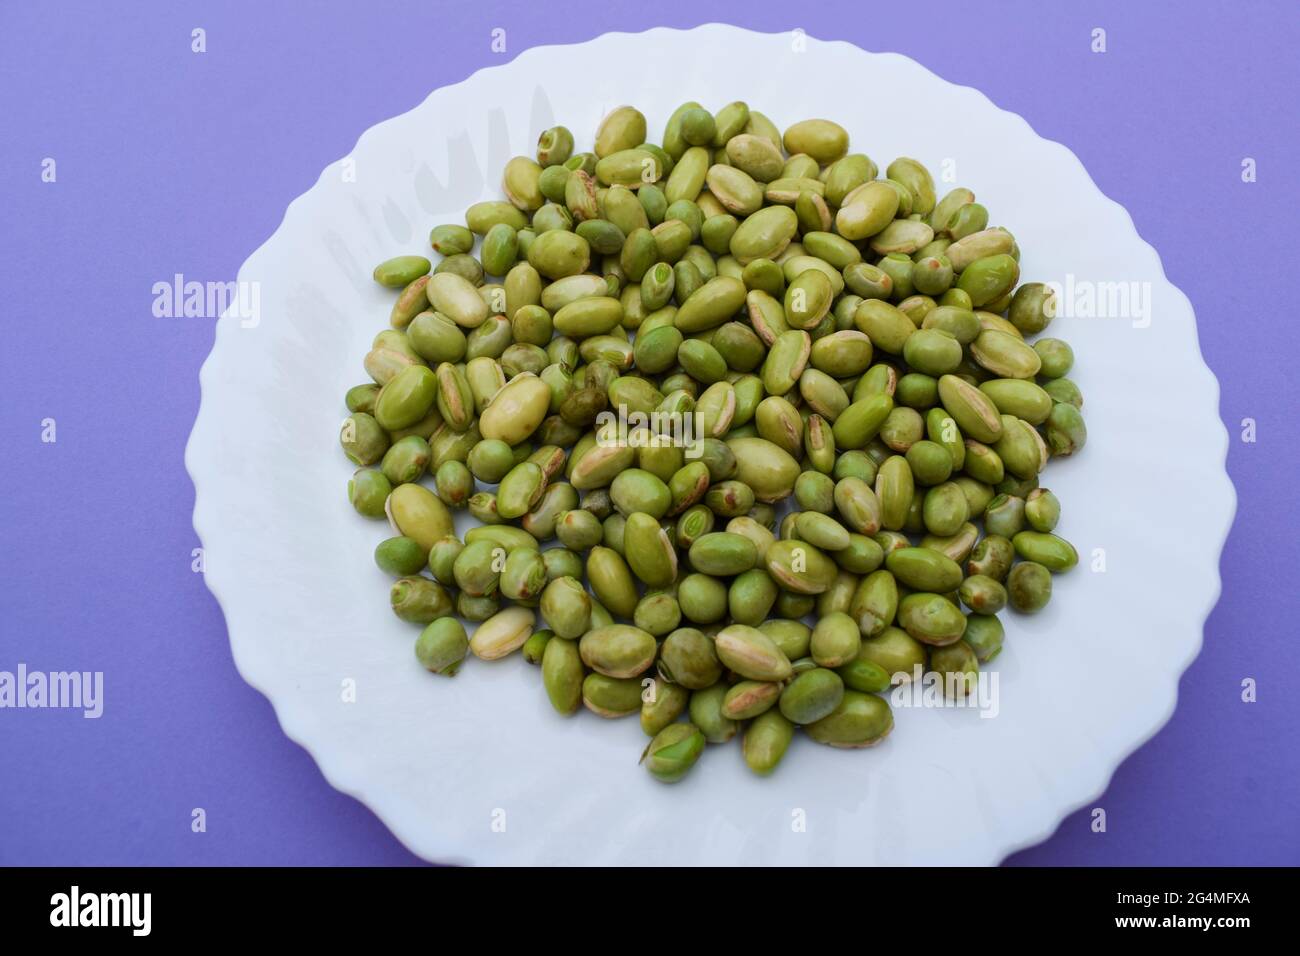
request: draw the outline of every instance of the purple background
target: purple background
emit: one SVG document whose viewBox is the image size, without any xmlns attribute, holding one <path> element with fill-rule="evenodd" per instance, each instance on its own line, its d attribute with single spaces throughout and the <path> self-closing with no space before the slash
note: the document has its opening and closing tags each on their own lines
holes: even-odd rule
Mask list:
<svg viewBox="0 0 1300 956">
<path fill-rule="evenodd" d="M 327 786 L 310 757 L 281 734 L 269 703 L 237 677 L 219 608 L 191 567 L 193 490 L 181 458 L 199 400 L 197 373 L 212 344 L 212 320 L 153 318 L 151 284 L 180 272 L 190 279 L 226 281 L 279 224 L 285 207 L 371 125 L 416 105 L 428 92 L 539 44 L 579 42 L 608 31 L 696 25 L 702 7 L 677 1 L 649 4 L 606 2 L 567 13 L 533 2 L 513 11 L 494 4 L 71 3 L 0 6 L 0 220 L 4 224 L 0 426 L 9 474 L 0 501 L 0 668 L 104 670 L 107 711 L 98 722 L 68 711 L 0 711 L 0 864 L 387 864 L 416 862 L 363 806 Z M 1300 864 L 1300 819 L 1293 808 L 1300 763 L 1288 693 L 1295 678 L 1297 432 L 1295 282 L 1297 19 L 1292 3 L 992 3 L 866 4 L 859 2 L 801 7 L 797 21 L 755 3 L 710 6 L 714 17 L 766 32 L 802 27 L 812 36 L 905 53 L 951 81 L 976 87 L 1079 155 L 1103 191 L 1124 205 L 1197 311 L 1203 353 L 1220 380 L 1239 514 L 1223 555 L 1224 596 L 1207 623 L 1204 651 L 1183 678 L 1178 711 L 1166 729 L 1122 765 L 1103 799 L 1110 830 L 1094 835 L 1084 810 L 1069 817 L 1049 841 L 1011 859 L 1028 864 Z M 1091 28 L 1107 30 L 1109 53 L 1090 53 Z M 1239 702 L 1242 678 L 1259 681 L 1258 703 Z M 208 832 L 190 833 L 191 808 L 206 808 Z M 505 57 L 488 48 L 493 27 L 507 29 Z M 190 52 L 191 28 L 207 29 L 207 53 Z M 58 420 L 57 444 L 39 441 L 43 418 Z M 42 158 L 57 159 L 58 183 L 40 181 Z M 1258 442 L 1240 441 L 1242 418 L 1258 420 Z M 1240 162 L 1257 159 L 1258 183 L 1241 182 Z"/>
</svg>

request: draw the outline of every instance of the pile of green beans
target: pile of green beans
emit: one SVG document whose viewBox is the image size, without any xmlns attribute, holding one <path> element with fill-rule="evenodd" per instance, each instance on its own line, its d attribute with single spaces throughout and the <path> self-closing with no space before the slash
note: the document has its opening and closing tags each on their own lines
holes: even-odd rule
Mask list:
<svg viewBox="0 0 1300 956">
<path fill-rule="evenodd" d="M 623 106 L 601 121 L 592 152 L 579 152 L 564 126 L 542 133 L 535 157 L 516 156 L 505 165 L 502 200 L 480 202 L 430 234 L 437 267 L 424 255 L 402 255 L 379 264 L 373 278 L 398 294 L 363 364 L 372 381 L 348 390 L 341 446 L 356 467 L 347 491 L 358 514 L 388 520 L 395 534 L 375 548 L 377 566 L 395 577 L 390 602 L 398 617 L 422 626 L 414 652 L 428 671 L 453 676 L 469 654 L 488 661 L 518 652 L 539 667 L 548 700 L 560 714 L 638 715 L 649 742 L 641 761 L 658 780 L 679 780 L 710 744 L 742 735 L 745 763 L 759 775 L 775 770 L 800 726 L 812 740 L 836 747 L 870 747 L 893 729 L 889 688 L 934 671 L 951 697 L 963 697 L 1003 646 L 1002 608 L 1034 614 L 1049 602 L 1053 576 L 1077 565 L 1076 549 L 1055 533 L 1061 504 L 1038 480 L 1050 458 L 1073 455 L 1087 440 L 1069 344 L 1042 334 L 1056 313 L 1052 288 L 1020 281 L 1018 244 L 965 187 L 937 196 L 932 175 L 916 159 L 896 158 L 882 173 L 832 120 L 808 119 L 781 131 L 741 101 L 711 113 L 693 101 L 673 112 L 658 144 L 648 142 L 645 115 Z M 694 423 L 693 442 L 667 440 L 667 421 Z M 465 507 L 479 524 L 456 538 L 451 510 Z M 600 428 L 611 411 L 634 423 L 630 433 Z"/>
</svg>

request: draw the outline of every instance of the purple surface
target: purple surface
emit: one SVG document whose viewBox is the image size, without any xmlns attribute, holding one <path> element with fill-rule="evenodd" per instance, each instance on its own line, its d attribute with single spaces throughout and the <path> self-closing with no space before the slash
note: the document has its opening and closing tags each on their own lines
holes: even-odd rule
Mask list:
<svg viewBox="0 0 1300 956">
<path fill-rule="evenodd" d="M 568 17 L 543 4 L 316 4 L 74 3 L 0 6 L 0 217 L 3 222 L 2 432 L 11 475 L 0 501 L 0 669 L 104 670 L 106 707 L 99 721 L 66 711 L 0 710 L 0 864 L 399 864 L 416 862 L 366 809 L 326 785 L 309 756 L 281 734 L 268 701 L 242 683 L 233 666 L 220 610 L 191 566 L 193 489 L 181 461 L 199 398 L 197 373 L 212 344 L 212 320 L 154 318 L 152 284 L 174 276 L 225 282 L 278 225 L 285 208 L 369 126 L 418 104 L 428 92 L 539 44 L 578 42 L 608 31 L 696 25 L 702 7 L 673 0 L 655 5 L 607 2 Z M 1296 167 L 1297 15 L 1291 3 L 1024 3 L 903 5 L 817 4 L 793 21 L 758 4 L 712 5 L 713 18 L 764 31 L 791 30 L 909 55 L 948 80 L 977 87 L 1079 156 L 1103 191 L 1124 205 L 1197 311 L 1203 353 L 1219 379 L 1240 511 L 1223 556 L 1224 590 L 1169 726 L 1122 765 L 1103 798 L 1109 832 L 1093 834 L 1086 810 L 1067 818 L 1052 839 L 1011 859 L 1020 864 L 1300 864 L 1300 821 L 1293 807 L 1300 766 L 1286 695 L 1295 676 L 1297 427 L 1294 364 L 1300 348 L 1294 301 Z M 1105 28 L 1109 53 L 1090 53 L 1092 28 Z M 1258 161 L 1258 183 L 1240 181 L 1243 157 Z M 1258 681 L 1258 703 L 1240 702 L 1242 679 Z M 191 53 L 192 28 L 207 30 L 207 53 Z M 1240 441 L 1242 418 L 1257 420 L 1258 441 Z M 491 52 L 490 31 L 506 29 L 507 53 Z M 190 832 L 194 807 L 207 811 L 207 833 Z M 43 158 L 57 160 L 57 183 L 41 182 Z M 40 441 L 44 418 L 57 420 L 57 443 Z"/>
</svg>

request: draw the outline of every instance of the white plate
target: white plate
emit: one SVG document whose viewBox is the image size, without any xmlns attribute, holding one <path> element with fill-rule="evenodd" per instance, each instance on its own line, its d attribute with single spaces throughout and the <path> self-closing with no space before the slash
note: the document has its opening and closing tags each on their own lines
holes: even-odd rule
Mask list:
<svg viewBox="0 0 1300 956">
<path fill-rule="evenodd" d="M 952 85 L 901 55 L 867 53 L 851 45 L 714 26 L 607 35 L 577 46 L 537 48 L 431 95 L 419 107 L 364 132 L 350 157 L 328 167 L 313 189 L 290 204 L 280 228 L 241 268 L 240 281 L 260 283 L 260 323 L 224 315 L 201 375 L 203 400 L 187 452 L 209 585 L 224 609 L 237 668 L 273 704 L 285 732 L 311 752 L 331 784 L 367 803 L 411 850 L 433 861 L 549 864 L 990 864 L 1049 835 L 1062 817 L 1101 793 L 1119 762 L 1170 718 L 1180 675 L 1198 651 L 1204 619 L 1219 595 L 1218 558 L 1236 503 L 1223 467 L 1228 438 L 1217 414 L 1218 384 L 1199 356 L 1193 312 L 1123 208 L 1101 194 L 1075 156 L 971 89 Z M 760 780 L 746 772 L 738 744 L 711 748 L 684 782 L 663 787 L 636 765 L 644 740 L 636 720 L 563 719 L 551 712 L 535 669 L 518 659 L 489 665 L 471 659 L 453 681 L 427 675 L 413 659 L 414 628 L 394 619 L 371 550 L 386 528 L 354 515 L 343 491 L 350 470 L 335 441 L 346 388 L 365 379 L 360 360 L 385 320 L 392 295 L 370 281 L 374 262 L 425 248 L 432 225 L 460 220 L 468 203 L 497 196 L 499 172 L 510 154 L 531 154 L 539 131 L 559 121 L 576 131 L 584 148 L 605 111 L 632 102 L 646 112 L 656 137 L 672 108 L 691 97 L 715 108 L 741 97 L 783 126 L 811 115 L 835 117 L 880 165 L 907 154 L 969 186 L 1022 245 L 1024 280 L 1136 282 L 1150 294 L 1151 323 L 1063 315 L 1050 330 L 1073 344 L 1091 439 L 1082 455 L 1051 464 L 1045 480 L 1065 504 L 1061 530 L 1081 551 L 1081 567 L 1057 580 L 1052 605 L 1036 618 L 1005 614 L 1008 646 L 998 660 L 1000 716 L 982 720 L 974 710 L 899 710 L 892 738 L 871 751 L 835 751 L 799 738 L 776 775 Z"/>
</svg>

